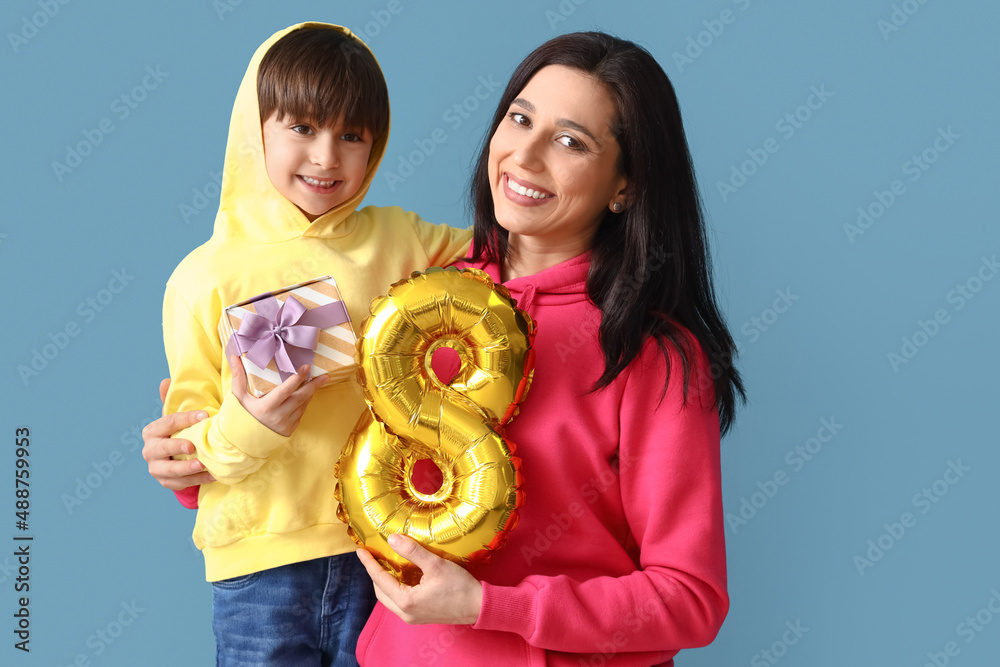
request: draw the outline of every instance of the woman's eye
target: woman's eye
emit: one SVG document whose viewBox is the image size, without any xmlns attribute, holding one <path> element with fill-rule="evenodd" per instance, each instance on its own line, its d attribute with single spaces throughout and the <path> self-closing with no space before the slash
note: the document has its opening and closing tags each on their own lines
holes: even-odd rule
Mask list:
<svg viewBox="0 0 1000 667">
<path fill-rule="evenodd" d="M 350 142 L 359 142 L 363 140 L 359 135 L 352 133 L 345 133 L 342 137 L 343 140 Z"/>
<path fill-rule="evenodd" d="M 572 149 L 578 150 L 582 150 L 586 147 L 575 138 L 571 136 L 567 135 L 561 135 L 557 140 L 565 146 Z"/>
<path fill-rule="evenodd" d="M 516 112 L 512 112 L 507 115 L 515 123 L 519 125 L 526 126 L 530 126 L 530 120 L 523 114 Z"/>
<path fill-rule="evenodd" d="M 291 127 L 292 131 L 296 133 L 301 134 L 307 135 L 312 133 L 312 129 L 306 125 L 295 125 Z"/>
</svg>

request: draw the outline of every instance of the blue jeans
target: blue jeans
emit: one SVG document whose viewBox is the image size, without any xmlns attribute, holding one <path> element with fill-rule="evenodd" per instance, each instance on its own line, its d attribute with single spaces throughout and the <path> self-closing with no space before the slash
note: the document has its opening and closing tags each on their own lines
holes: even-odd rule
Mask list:
<svg viewBox="0 0 1000 667">
<path fill-rule="evenodd" d="M 350 553 L 297 563 L 213 583 L 213 627 L 217 644 L 217 665 L 222 667 L 237 666 L 356 666 L 357 639 L 375 604 L 375 597 L 371 580 L 355 554 Z"/>
</svg>

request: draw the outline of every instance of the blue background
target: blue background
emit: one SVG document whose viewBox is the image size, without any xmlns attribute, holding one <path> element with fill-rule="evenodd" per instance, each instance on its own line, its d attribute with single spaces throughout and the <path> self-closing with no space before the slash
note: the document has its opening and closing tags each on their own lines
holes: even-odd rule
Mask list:
<svg viewBox="0 0 1000 667">
<path fill-rule="evenodd" d="M 750 401 L 722 446 L 732 612 L 711 647 L 681 652 L 677 665 L 923 665 L 953 641 L 952 665 L 998 665 L 1000 625 L 986 604 L 1000 605 L 997 522 L 997 333 L 1000 286 L 990 262 L 1000 250 L 995 202 L 1000 150 L 996 2 L 853 0 L 830 4 L 765 1 L 467 3 L 402 0 L 395 15 L 384 1 L 255 3 L 232 0 L 162 3 L 13 0 L 0 9 L 4 191 L 0 236 L 3 326 L 0 522 L 0 592 L 0 664 L 13 665 L 124 665 L 212 664 L 211 591 L 189 536 L 193 518 L 148 476 L 135 433 L 158 413 L 157 382 L 166 372 L 159 324 L 163 285 L 175 264 L 210 234 L 232 100 L 252 52 L 271 32 L 304 19 L 346 23 L 369 42 L 384 67 L 394 105 L 393 136 L 368 202 L 403 205 L 434 221 L 464 226 L 467 173 L 500 89 L 457 125 L 444 114 L 474 93 L 481 77 L 503 83 L 529 50 L 557 33 L 599 28 L 642 43 L 657 57 L 677 88 L 709 219 L 720 300 L 740 348 Z M 15 426 L 31 428 L 31 654 L 14 650 L 14 445 Z M 410 176 L 392 186 L 383 178 L 439 127 L 448 137 Z M 99 143 L 67 174 L 52 168 L 106 120 Z M 118 293 L 105 292 L 116 271 L 130 277 Z M 873 223 L 854 230 L 860 207 L 871 210 Z M 148 67 L 166 75 L 140 90 Z M 935 161 L 914 172 L 914 155 Z M 38 374 L 24 374 L 37 350 Z M 978 630 L 964 620 L 979 613 Z"/>
</svg>

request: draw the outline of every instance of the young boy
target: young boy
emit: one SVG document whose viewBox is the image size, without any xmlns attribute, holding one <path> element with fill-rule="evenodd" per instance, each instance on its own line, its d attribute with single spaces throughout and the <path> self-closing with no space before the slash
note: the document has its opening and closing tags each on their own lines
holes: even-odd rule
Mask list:
<svg viewBox="0 0 1000 667">
<path fill-rule="evenodd" d="M 217 328 L 224 307 L 256 295 L 327 274 L 334 276 L 356 328 L 367 314 L 370 300 L 407 272 L 450 263 L 467 251 L 471 232 L 432 225 L 396 207 L 357 209 L 374 176 L 388 139 L 389 109 L 385 80 L 371 52 L 345 28 L 308 22 L 276 33 L 256 51 L 239 89 L 231 118 L 219 211 L 211 239 L 185 258 L 168 281 L 164 301 L 164 339 L 172 383 L 165 402 L 165 413 L 203 409 L 209 417 L 175 435 L 194 443 L 197 457 L 217 482 L 200 486 L 194 541 L 205 557 L 207 580 L 213 583 L 213 625 L 218 645 L 218 664 L 354 664 L 355 641 L 374 603 L 370 580 L 354 554 L 355 546 L 336 515 L 334 465 L 364 405 L 358 384 L 352 381 L 325 383 L 321 378 L 296 389 L 306 376 L 306 368 L 260 399 L 247 395 L 240 361 L 227 359 Z"/>
</svg>

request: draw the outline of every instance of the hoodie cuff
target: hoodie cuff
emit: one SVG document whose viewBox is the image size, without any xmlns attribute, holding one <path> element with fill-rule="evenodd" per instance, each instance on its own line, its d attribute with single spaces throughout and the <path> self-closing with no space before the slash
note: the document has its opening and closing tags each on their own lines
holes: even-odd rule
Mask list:
<svg viewBox="0 0 1000 667">
<path fill-rule="evenodd" d="M 198 505 L 200 486 L 193 486 L 180 490 L 174 491 L 176 498 L 182 506 L 188 509 L 198 509 L 199 505 Z"/>
<path fill-rule="evenodd" d="M 531 586 L 517 587 L 497 586 L 482 581 L 483 594 L 482 605 L 479 617 L 472 627 L 478 630 L 488 630 L 513 632 L 527 639 L 532 636 L 535 630 L 535 599 L 537 591 Z"/>
<path fill-rule="evenodd" d="M 291 436 L 282 436 L 261 423 L 242 406 L 238 400 L 231 396 L 222 402 L 219 411 L 213 420 L 211 435 L 228 446 L 250 457 L 260 459 L 266 458 L 277 448 L 287 443 Z"/>
</svg>

